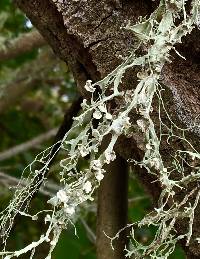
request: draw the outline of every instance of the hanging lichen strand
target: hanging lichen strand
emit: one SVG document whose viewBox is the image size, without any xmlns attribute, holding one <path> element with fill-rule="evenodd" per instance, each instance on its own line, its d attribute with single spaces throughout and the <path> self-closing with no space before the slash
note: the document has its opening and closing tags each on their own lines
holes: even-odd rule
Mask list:
<svg viewBox="0 0 200 259">
<path fill-rule="evenodd" d="M 52 206 L 52 210 L 40 212 L 36 215 L 31 216 L 27 212 L 30 199 L 44 179 L 44 174 L 48 169 L 49 161 L 45 159 L 51 151 L 51 148 L 38 155 L 33 163 L 25 169 L 30 171 L 26 187 L 19 187 L 16 191 L 13 199 L 5 210 L 0 214 L 1 226 L 1 234 L 5 244 L 12 226 L 14 218 L 18 214 L 31 217 L 36 221 L 40 213 L 46 213 L 45 221 L 48 226 L 47 232 L 42 235 L 39 240 L 32 243 L 19 251 L 9 252 L 4 251 L 0 253 L 6 259 L 21 255 L 31 250 L 31 259 L 34 255 L 35 248 L 44 242 L 49 242 L 50 250 L 46 259 L 50 259 L 53 250 L 63 229 L 67 228 L 68 224 L 73 224 L 73 219 L 79 205 L 88 200 L 92 200 L 92 194 L 98 187 L 105 174 L 103 167 L 115 159 L 115 153 L 113 148 L 119 136 L 130 131 L 131 125 L 129 115 L 131 111 L 137 112 L 143 118 L 137 121 L 137 127 L 143 132 L 146 145 L 146 150 L 143 160 L 134 162 L 147 169 L 147 173 L 153 173 L 162 186 L 162 191 L 159 201 L 159 207 L 139 222 L 131 224 L 132 230 L 130 235 L 131 243 L 130 247 L 126 248 L 126 256 L 137 258 L 167 258 L 173 251 L 178 240 L 186 238 L 188 245 L 192 234 L 194 212 L 199 200 L 200 192 L 195 188 L 185 196 L 181 202 L 177 203 L 174 199 L 177 188 L 187 188 L 189 183 L 198 181 L 200 177 L 200 168 L 187 164 L 192 169 L 189 175 L 184 174 L 183 160 L 188 157 L 199 161 L 200 155 L 184 137 L 183 130 L 179 128 L 180 138 L 188 143 L 190 149 L 186 151 L 177 150 L 170 166 L 164 164 L 160 151 L 161 138 L 157 136 L 151 116 L 153 97 L 161 98 L 160 92 L 161 88 L 158 82 L 164 63 L 170 60 L 170 53 L 176 43 L 181 43 L 181 38 L 191 32 L 198 19 L 199 0 L 193 0 L 190 13 L 185 13 L 185 1 L 162 0 L 159 6 L 150 17 L 135 25 L 127 25 L 127 29 L 132 31 L 138 36 L 140 43 L 148 47 L 146 54 L 139 56 L 133 53 L 118 67 L 110 74 L 102 80 L 96 83 L 87 80 L 85 87 L 92 95 L 91 102 L 83 100 L 81 115 L 75 118 L 73 126 L 63 139 L 61 147 L 66 153 L 66 159 L 60 161 L 61 169 L 60 176 L 61 188 L 54 197 L 48 201 Z M 129 99 L 126 94 L 118 89 L 125 71 L 135 66 L 141 67 L 141 71 L 138 75 L 138 84 L 136 88 L 128 92 Z M 134 227 L 157 225 L 157 232 L 152 242 L 146 246 L 137 242 L 134 237 Z M 175 224 L 180 217 L 188 219 L 189 224 L 187 233 L 178 236 L 175 232 Z M 124 99 L 123 106 L 114 114 L 110 114 L 107 108 L 110 101 L 119 96 Z M 85 156 L 89 157 L 88 167 L 82 171 L 78 170 L 77 165 Z M 111 135 L 110 142 L 102 154 L 100 148 L 103 139 L 107 134 Z M 175 171 L 182 176 L 180 180 L 172 180 L 171 174 Z M 44 167 L 40 170 L 34 170 L 34 165 L 39 162 Z M 98 97 L 93 98 L 97 85 L 101 90 L 101 94 L 98 93 Z M 193 204 L 188 202 L 190 196 L 196 194 Z M 55 1 L 58 9 L 62 10 L 60 1 Z M 98 120 L 98 126 L 94 128 L 93 119 Z M 172 127 L 177 127 L 171 121 Z M 117 235 L 110 240 L 116 239 Z"/>
</svg>

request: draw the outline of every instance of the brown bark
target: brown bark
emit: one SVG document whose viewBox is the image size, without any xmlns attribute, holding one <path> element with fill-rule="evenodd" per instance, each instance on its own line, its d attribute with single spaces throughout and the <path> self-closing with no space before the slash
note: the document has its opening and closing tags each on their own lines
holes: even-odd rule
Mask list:
<svg viewBox="0 0 200 259">
<path fill-rule="evenodd" d="M 97 259 L 125 259 L 124 249 L 127 241 L 126 235 L 126 231 L 124 231 L 120 234 L 118 239 L 113 242 L 114 250 L 112 250 L 110 240 L 106 235 L 110 237 L 115 236 L 120 229 L 126 226 L 127 222 L 128 199 L 127 194 L 127 189 L 128 175 L 127 164 L 125 160 L 118 155 L 115 161 L 106 167 L 107 172 L 104 178 L 98 191 L 98 201 L 97 224 Z"/>
<path fill-rule="evenodd" d="M 34 30 L 28 33 L 21 34 L 19 37 L 6 43 L 5 45 L 1 47 L 0 52 L 0 61 L 3 61 L 9 59 L 15 58 L 20 55 L 30 51 L 36 48 L 42 47 L 42 46 L 46 44 L 46 43 L 44 39 L 39 32 Z"/>
<path fill-rule="evenodd" d="M 103 77 L 123 61 L 118 55 L 127 56 L 129 52 L 134 46 L 136 40 L 130 32 L 120 28 L 126 25 L 128 21 L 135 23 L 139 16 L 149 15 L 152 11 L 153 6 L 149 0 L 126 1 L 108 0 L 97 1 L 93 0 L 87 1 L 75 1 L 69 0 L 64 2 L 62 6 L 49 0 L 31 0 L 27 1 L 21 0 L 16 0 L 17 4 L 26 14 L 51 46 L 58 56 L 69 64 L 74 74 L 75 79 L 82 94 L 85 94 L 83 87 L 84 83 L 84 79 L 91 79 L 95 81 Z M 200 82 L 199 71 L 200 68 L 198 59 L 200 42 L 199 31 L 193 30 L 192 34 L 183 39 L 183 44 L 177 47 L 181 54 L 187 56 L 187 61 L 174 57 L 172 63 L 168 64 L 164 67 L 162 76 L 165 89 L 164 100 L 168 111 L 174 121 L 179 125 L 187 125 L 193 123 L 195 117 L 196 123 L 200 123 L 196 118 L 200 113 L 200 108 L 199 104 L 200 96 L 200 88 L 198 87 Z M 117 148 L 120 154 L 127 158 L 136 158 L 141 159 L 144 151 L 142 145 L 143 141 L 140 135 L 136 134 L 132 138 L 128 140 L 129 146 L 124 139 L 118 142 Z M 139 170 L 143 172 L 137 174 L 155 201 L 158 199 L 161 188 L 158 183 L 153 183 L 153 180 L 145 171 Z M 200 205 L 196 210 L 193 235 L 189 247 L 185 247 L 193 256 L 200 256 L 200 250 L 195 238 L 200 235 L 199 224 Z M 164 156 L 166 164 L 170 162 L 171 158 L 169 154 L 173 153 L 175 149 L 183 149 L 185 144 L 174 140 L 170 148 L 166 143 L 161 146 L 161 152 Z M 134 89 L 137 83 L 136 74 L 137 70 L 131 70 L 125 77 L 122 87 L 125 89 Z M 194 143 L 196 148 L 199 149 L 199 138 L 200 134 L 198 125 L 187 134 L 190 141 Z M 179 233 L 185 232 L 186 222 L 182 221 L 177 227 Z M 157 105 L 155 101 L 155 108 L 152 115 L 158 128 L 159 124 L 157 117 Z M 178 201 L 185 195 L 184 190 L 181 190 L 176 197 Z M 131 116 L 132 121 L 136 120 L 134 112 Z M 162 116 L 165 122 L 167 116 Z M 58 5 L 60 9 L 57 10 Z"/>
</svg>

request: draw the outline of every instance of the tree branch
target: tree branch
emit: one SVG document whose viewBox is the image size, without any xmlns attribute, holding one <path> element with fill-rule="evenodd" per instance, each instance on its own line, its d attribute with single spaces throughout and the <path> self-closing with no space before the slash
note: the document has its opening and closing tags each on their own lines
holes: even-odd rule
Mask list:
<svg viewBox="0 0 200 259">
<path fill-rule="evenodd" d="M 27 33 L 22 34 L 17 38 L 5 43 L 4 46 L 1 47 L 0 52 L 0 61 L 4 61 L 6 60 L 15 58 L 20 55 L 30 51 L 36 48 L 38 48 L 43 46 L 47 43 L 46 42 L 39 32 L 35 30 L 32 31 Z"/>
<path fill-rule="evenodd" d="M 1 152 L 0 153 L 0 161 L 2 161 L 10 158 L 14 156 L 24 152 L 35 147 L 39 144 L 40 144 L 45 141 L 56 135 L 57 129 L 58 128 L 54 128 L 49 131 L 38 136 L 34 138 L 33 139 L 21 144 L 11 148 L 5 151 Z"/>
<path fill-rule="evenodd" d="M 24 65 L 23 66 L 17 74 L 16 73 L 15 79 L 5 85 L 1 86 L 0 105 L 0 115 L 4 112 L 10 107 L 18 102 L 21 97 L 28 91 L 32 89 L 39 84 L 42 80 L 46 79 L 47 76 L 50 70 L 57 64 L 57 60 L 53 54 L 54 53 L 47 51 L 43 51 L 36 59 L 29 63 Z"/>
<path fill-rule="evenodd" d="M 27 185 L 27 181 L 24 181 L 13 176 L 12 176 L 0 171 L 0 184 L 1 184 L 10 189 L 12 187 L 14 187 L 20 184 L 21 186 L 25 186 Z M 47 182 L 44 186 L 40 188 L 39 192 L 44 195 L 49 197 L 53 197 L 58 190 L 59 190 L 60 186 L 56 184 L 51 182 Z"/>
</svg>

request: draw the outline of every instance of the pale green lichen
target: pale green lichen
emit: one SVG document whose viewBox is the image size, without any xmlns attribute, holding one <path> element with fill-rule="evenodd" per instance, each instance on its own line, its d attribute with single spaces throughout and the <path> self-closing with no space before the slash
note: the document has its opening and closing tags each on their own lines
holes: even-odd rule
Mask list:
<svg viewBox="0 0 200 259">
<path fill-rule="evenodd" d="M 74 119 L 73 128 L 63 137 L 61 148 L 66 151 L 66 158 L 60 162 L 61 170 L 60 174 L 61 190 L 52 198 L 48 201 L 52 206 L 52 211 L 46 215 L 45 222 L 50 224 L 47 231 L 37 242 L 32 243 L 20 251 L 0 253 L 6 259 L 18 256 L 32 250 L 32 258 L 35 252 L 35 247 L 44 242 L 49 242 L 51 248 L 47 258 L 51 258 L 51 254 L 58 240 L 61 231 L 71 223 L 78 206 L 88 200 L 92 200 L 93 191 L 98 188 L 105 172 L 102 167 L 115 159 L 114 146 L 119 136 L 126 133 L 131 126 L 129 114 L 134 109 L 142 117 L 136 122 L 146 141 L 144 160 L 134 162 L 147 169 L 147 173 L 153 173 L 161 184 L 163 189 L 159 198 L 158 207 L 139 222 L 127 226 L 132 228 L 131 235 L 131 245 L 126 248 L 126 257 L 143 258 L 167 258 L 173 251 L 178 240 L 186 238 L 188 246 L 192 235 L 192 229 L 195 209 L 199 201 L 200 192 L 196 188 L 186 194 L 182 201 L 176 203 L 175 196 L 175 187 L 186 188 L 189 183 L 200 180 L 199 167 L 190 166 L 192 173 L 185 176 L 183 162 L 185 158 L 183 155 L 189 156 L 195 159 L 200 159 L 200 155 L 190 143 L 190 150 L 185 151 L 177 150 L 171 165 L 166 165 L 160 153 L 160 145 L 163 138 L 157 135 L 151 115 L 153 98 L 157 96 L 161 99 L 161 88 L 159 80 L 163 65 L 170 60 L 170 53 L 176 43 L 181 43 L 181 38 L 191 32 L 194 26 L 199 20 L 199 8 L 200 4 L 198 0 L 193 0 L 191 12 L 186 14 L 185 5 L 186 1 L 180 0 L 161 0 L 159 6 L 148 19 L 144 19 L 136 25 L 127 25 L 127 29 L 132 31 L 148 49 L 147 53 L 141 56 L 132 53 L 124 62 L 105 78 L 97 83 L 86 82 L 85 89 L 92 93 L 91 102 L 84 100 L 82 106 L 82 113 Z M 0 214 L 2 235 L 5 244 L 14 220 L 17 214 L 27 210 L 29 202 L 34 191 L 29 183 L 26 187 L 17 190 L 9 206 Z M 45 178 L 38 178 L 47 171 L 50 162 L 45 160 L 51 148 L 38 155 L 33 163 L 29 167 L 31 172 L 28 178 L 29 182 L 36 183 L 36 189 Z M 126 94 L 118 89 L 126 70 L 138 66 L 142 68 L 138 75 L 138 84 L 134 90 L 128 90 Z M 157 231 L 153 241 L 148 245 L 144 246 L 135 239 L 134 232 L 135 226 L 141 226 L 157 225 Z M 108 111 L 107 105 L 110 101 L 119 96 L 125 99 L 126 106 L 121 107 L 117 112 L 111 115 Z M 189 218 L 188 230 L 184 235 L 174 235 L 175 224 L 179 218 Z M 91 156 L 87 168 L 80 172 L 77 167 L 78 162 L 87 155 Z M 111 138 L 104 152 L 100 153 L 100 148 L 103 138 L 109 134 Z M 40 170 L 36 171 L 32 169 L 35 162 L 40 162 L 44 167 Z M 170 174 L 175 171 L 182 176 L 180 180 L 173 180 Z M 92 98 L 97 86 L 102 90 L 97 98 Z M 180 132 L 180 138 L 188 143 L 183 134 L 184 130 L 178 128 Z M 196 193 L 196 198 L 193 204 L 188 202 L 190 197 Z M 97 127 L 93 127 L 93 118 L 98 119 L 99 123 Z M 173 130 L 169 129 L 170 133 L 168 138 L 173 137 Z M 180 21 L 175 24 L 176 17 L 181 17 Z M 172 128 L 176 128 L 175 124 L 171 120 Z M 111 237 L 111 241 L 118 237 L 119 232 L 115 237 Z M 160 121 L 161 127 L 168 127 Z M 105 91 L 109 89 L 110 95 Z"/>
</svg>

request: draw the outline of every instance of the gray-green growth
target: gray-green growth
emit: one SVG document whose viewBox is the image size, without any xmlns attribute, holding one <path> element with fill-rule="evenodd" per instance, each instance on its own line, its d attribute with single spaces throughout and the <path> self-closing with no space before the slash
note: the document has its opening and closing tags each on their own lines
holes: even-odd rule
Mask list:
<svg viewBox="0 0 200 259">
<path fill-rule="evenodd" d="M 200 159 L 200 155 L 190 143 L 190 150 L 185 151 L 177 150 L 176 155 L 172 160 L 172 164 L 166 166 L 160 153 L 161 138 L 157 136 L 154 124 L 151 115 L 153 98 L 162 98 L 160 94 L 162 88 L 159 83 L 160 76 L 163 65 L 170 60 L 170 53 L 176 43 L 181 43 L 181 38 L 191 32 L 195 24 L 199 24 L 199 0 L 193 0 L 190 14 L 185 12 L 185 0 L 161 0 L 159 6 L 148 19 L 144 19 L 135 25 L 127 24 L 127 30 L 131 30 L 139 38 L 140 43 L 149 48 L 145 55 L 139 56 L 134 52 L 118 67 L 101 81 L 94 83 L 87 81 L 85 86 L 86 90 L 93 93 L 90 102 L 83 99 L 81 115 L 75 118 L 73 126 L 62 141 L 62 149 L 66 151 L 66 158 L 60 162 L 61 169 L 60 174 L 61 188 L 54 197 L 48 201 L 52 206 L 52 210 L 47 212 L 44 220 L 49 226 L 47 232 L 42 235 L 38 241 L 32 243 L 20 251 L 0 253 L 6 259 L 18 256 L 32 250 L 32 258 L 35 252 L 35 248 L 44 242 L 49 242 L 51 248 L 46 259 L 50 259 L 53 250 L 63 229 L 67 228 L 68 224 L 73 224 L 73 219 L 79 205 L 88 200 L 92 200 L 94 190 L 98 188 L 105 172 L 102 167 L 115 159 L 114 146 L 119 136 L 128 132 L 131 127 L 129 113 L 134 110 L 143 117 L 137 121 L 137 125 L 143 134 L 146 141 L 145 154 L 142 161 L 133 161 L 148 170 L 146 172 L 155 174 L 163 189 L 159 201 L 159 206 L 151 213 L 147 215 L 139 222 L 131 224 L 132 230 L 130 234 L 131 244 L 126 250 L 126 257 L 136 256 L 133 258 L 167 258 L 173 251 L 178 240 L 186 238 L 189 245 L 192 234 L 194 211 L 199 201 L 200 193 L 196 188 L 188 193 L 180 203 L 173 202 L 175 194 L 175 187 L 184 188 L 191 182 L 199 180 L 200 176 L 200 168 L 190 166 L 192 172 L 188 177 L 184 173 L 183 161 L 187 155 L 194 159 Z M 0 215 L 1 227 L 5 244 L 15 217 L 19 213 L 25 215 L 31 195 L 31 184 L 27 184 L 27 186 L 17 190 L 8 207 Z M 126 70 L 135 66 L 141 67 L 141 71 L 138 75 L 138 84 L 136 88 L 125 93 L 118 89 Z M 151 244 L 145 246 L 137 242 L 134 237 L 134 228 L 137 224 L 138 227 L 153 225 L 157 226 L 157 232 Z M 107 103 L 119 96 L 125 99 L 126 107 L 122 107 L 117 113 L 111 115 L 107 108 Z M 177 237 L 174 232 L 176 222 L 180 217 L 189 219 L 188 232 Z M 77 166 L 78 161 L 86 156 L 90 155 L 89 167 L 79 172 Z M 48 163 L 44 162 L 50 148 L 38 155 L 33 163 L 37 161 L 44 163 L 42 171 L 48 170 Z M 102 154 L 99 150 L 103 137 L 109 134 L 112 136 L 110 142 Z M 33 164 L 28 166 L 31 172 L 28 177 L 30 182 L 37 180 L 38 174 L 42 172 L 32 170 Z M 171 173 L 176 170 L 183 177 L 179 180 L 171 180 Z M 101 94 L 98 99 L 92 98 L 97 86 L 101 87 Z M 98 119 L 100 123 L 97 128 L 93 129 L 92 118 Z M 188 199 L 196 192 L 196 198 L 193 204 L 188 203 Z M 62 10 L 62 2 L 54 1 L 60 11 Z M 173 23 L 177 17 L 181 17 L 181 21 L 177 24 Z M 182 133 L 185 130 L 179 129 L 181 133 L 179 137 L 185 140 Z M 31 216 L 33 220 L 37 220 L 37 216 L 26 215 Z M 110 237 L 112 242 L 118 236 Z M 107 95 L 106 89 L 109 89 L 110 95 Z M 21 211 L 22 205 L 26 211 Z M 195 241 L 200 242 L 200 237 Z M 176 126 L 171 122 L 174 128 Z"/>
</svg>

